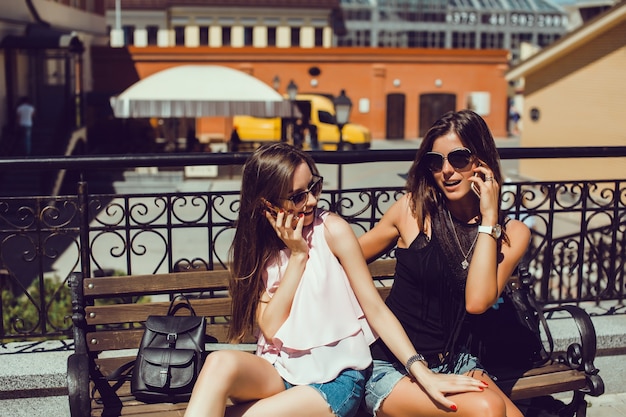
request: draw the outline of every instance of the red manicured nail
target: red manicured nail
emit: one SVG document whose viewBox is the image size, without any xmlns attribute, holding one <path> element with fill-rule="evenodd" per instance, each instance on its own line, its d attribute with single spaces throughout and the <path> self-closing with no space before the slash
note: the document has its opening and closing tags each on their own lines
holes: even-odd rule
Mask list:
<svg viewBox="0 0 626 417">
<path fill-rule="evenodd" d="M 457 406 L 453 404 L 453 405 L 450 406 L 450 409 L 454 411 L 457 411 Z"/>
</svg>

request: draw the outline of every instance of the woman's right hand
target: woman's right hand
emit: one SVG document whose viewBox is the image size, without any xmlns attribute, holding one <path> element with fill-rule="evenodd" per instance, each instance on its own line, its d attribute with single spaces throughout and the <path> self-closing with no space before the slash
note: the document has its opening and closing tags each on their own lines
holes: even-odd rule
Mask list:
<svg viewBox="0 0 626 417">
<path fill-rule="evenodd" d="M 475 378 L 465 375 L 436 373 L 427 368 L 423 363 L 415 363 L 411 368 L 415 380 L 431 399 L 435 402 L 450 410 L 456 411 L 457 407 L 455 403 L 448 398 L 447 395 L 468 392 L 479 392 L 484 390 L 487 386 L 484 382 Z"/>
<path fill-rule="evenodd" d="M 293 212 L 287 212 L 283 210 L 277 211 L 276 218 L 268 211 L 265 212 L 265 216 L 274 229 L 278 237 L 282 240 L 293 255 L 300 253 L 308 253 L 308 247 L 302 233 L 304 222 L 304 215 L 300 215 L 297 219 Z M 293 226 L 295 222 L 295 227 Z"/>
</svg>

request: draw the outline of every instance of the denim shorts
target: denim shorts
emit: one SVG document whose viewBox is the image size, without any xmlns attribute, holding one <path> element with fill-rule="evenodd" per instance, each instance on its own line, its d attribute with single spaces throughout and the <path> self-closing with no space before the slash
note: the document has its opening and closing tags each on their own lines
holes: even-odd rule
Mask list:
<svg viewBox="0 0 626 417">
<path fill-rule="evenodd" d="M 317 383 L 307 385 L 318 391 L 329 405 L 333 413 L 338 417 L 353 417 L 358 410 L 364 393 L 365 386 L 365 382 L 371 372 L 371 367 L 365 370 L 345 369 L 334 380 L 324 383 Z M 284 380 L 286 390 L 295 386 Z"/>
<path fill-rule="evenodd" d="M 364 404 L 368 414 L 375 416 L 382 402 L 391 392 L 395 386 L 407 373 L 403 365 L 396 362 L 393 364 L 383 360 L 373 360 L 373 371 L 365 386 L 365 399 Z M 465 374 L 473 370 L 479 370 L 484 371 L 484 369 L 476 357 L 466 352 L 460 352 L 456 356 L 451 370 L 443 364 L 429 368 L 436 373 L 444 373 Z"/>
</svg>

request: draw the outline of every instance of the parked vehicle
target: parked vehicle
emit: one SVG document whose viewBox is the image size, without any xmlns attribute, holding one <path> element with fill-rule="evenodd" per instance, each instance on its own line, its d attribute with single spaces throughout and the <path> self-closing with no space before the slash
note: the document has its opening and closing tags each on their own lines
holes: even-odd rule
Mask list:
<svg viewBox="0 0 626 417">
<path fill-rule="evenodd" d="M 241 115 L 234 116 L 233 121 L 240 145 L 257 145 L 267 142 L 275 142 L 284 140 L 298 143 L 298 135 L 302 135 L 302 146 L 306 149 L 316 148 L 315 143 L 315 134 L 320 149 L 329 150 L 337 150 L 340 139 L 339 130 L 336 123 L 333 101 L 327 96 L 314 94 L 298 94 L 295 103 L 302 116 L 298 124 L 289 118 L 263 118 Z M 371 132 L 367 127 L 357 124 L 349 123 L 343 126 L 342 132 L 344 149 L 369 149 L 371 144 Z"/>
</svg>

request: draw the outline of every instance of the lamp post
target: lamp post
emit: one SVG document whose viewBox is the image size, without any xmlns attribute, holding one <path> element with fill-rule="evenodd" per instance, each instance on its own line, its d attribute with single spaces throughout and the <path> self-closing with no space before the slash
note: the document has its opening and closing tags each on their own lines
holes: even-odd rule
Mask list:
<svg viewBox="0 0 626 417">
<path fill-rule="evenodd" d="M 291 79 L 287 87 L 287 94 L 290 101 L 290 115 L 291 137 L 293 143 L 295 125 L 294 120 L 294 103 L 296 99 L 298 91 L 298 86 Z"/>
<path fill-rule="evenodd" d="M 342 132 L 344 125 L 348 123 L 352 104 L 351 100 L 346 96 L 345 92 L 346 91 L 342 89 L 339 96 L 335 98 L 333 102 L 335 111 L 336 123 L 338 127 L 339 131 L 339 141 L 337 150 L 344 150 L 343 136 L 343 132 Z"/>
<path fill-rule="evenodd" d="M 342 89 L 339 96 L 334 99 L 333 101 L 335 112 L 335 117 L 339 132 L 339 141 L 337 147 L 338 151 L 344 151 L 343 130 L 344 125 L 348 123 L 352 105 L 351 100 L 346 96 L 344 88 Z M 338 195 L 338 199 L 336 211 L 341 215 L 341 201 L 342 179 L 342 163 L 338 163 L 338 170 L 337 185 Z"/>
</svg>

